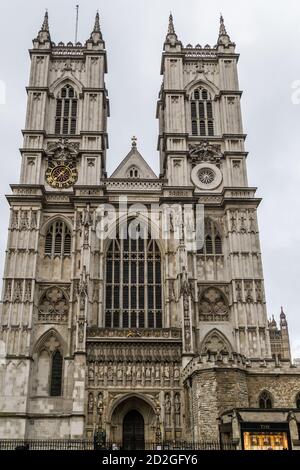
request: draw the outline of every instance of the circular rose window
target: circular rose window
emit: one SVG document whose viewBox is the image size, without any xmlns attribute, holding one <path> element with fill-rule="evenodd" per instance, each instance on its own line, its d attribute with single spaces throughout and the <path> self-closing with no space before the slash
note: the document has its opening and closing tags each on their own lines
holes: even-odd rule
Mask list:
<svg viewBox="0 0 300 470">
<path fill-rule="evenodd" d="M 222 173 L 217 166 L 207 162 L 203 162 L 195 166 L 192 170 L 191 175 L 191 179 L 193 183 L 198 189 L 207 191 L 213 189 L 217 188 L 222 182 Z"/>
<path fill-rule="evenodd" d="M 210 185 L 214 180 L 216 175 L 215 176 L 215 172 L 212 169 L 208 168 L 202 168 L 198 173 L 198 175 L 200 182 L 206 185 Z"/>
</svg>

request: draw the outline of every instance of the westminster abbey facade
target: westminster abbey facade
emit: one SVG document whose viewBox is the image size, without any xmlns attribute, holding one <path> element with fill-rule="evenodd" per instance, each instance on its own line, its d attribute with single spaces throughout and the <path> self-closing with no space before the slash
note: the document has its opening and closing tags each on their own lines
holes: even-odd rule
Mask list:
<svg viewBox="0 0 300 470">
<path fill-rule="evenodd" d="M 150 442 L 184 441 L 193 442 L 210 441 L 235 442 L 236 448 L 297 448 L 299 442 L 300 404 L 300 372 L 291 362 L 287 319 L 282 309 L 279 326 L 267 316 L 256 210 L 260 202 L 247 182 L 245 136 L 242 125 L 237 67 L 238 55 L 221 18 L 216 46 L 183 45 L 176 34 L 171 15 L 164 45 L 161 66 L 162 82 L 157 105 L 160 175 L 156 175 L 138 151 L 137 139 L 133 137 L 129 152 L 110 177 L 106 172 L 109 102 L 104 79 L 107 68 L 107 57 L 98 14 L 89 39 L 83 44 L 51 42 L 47 13 L 30 52 L 31 62 L 20 179 L 7 197 L 11 209 L 10 215 L 0 320 L 0 439 L 92 439 L 96 431 L 105 432 L 106 440 L 128 448 L 145 447 Z"/>
</svg>

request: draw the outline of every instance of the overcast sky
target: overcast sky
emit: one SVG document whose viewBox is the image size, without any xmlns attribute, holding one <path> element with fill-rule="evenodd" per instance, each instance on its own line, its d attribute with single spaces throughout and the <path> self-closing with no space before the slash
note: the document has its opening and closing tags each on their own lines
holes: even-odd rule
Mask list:
<svg viewBox="0 0 300 470">
<path fill-rule="evenodd" d="M 239 70 L 240 88 L 244 91 L 242 102 L 244 128 L 247 138 L 249 185 L 258 187 L 258 195 L 264 199 L 259 209 L 259 217 L 268 313 L 269 318 L 273 313 L 278 320 L 281 304 L 287 314 L 294 355 L 300 357 L 300 154 L 300 105 L 292 102 L 293 83 L 300 79 L 300 2 L 296 0 L 275 1 L 247 0 L 211 0 L 207 2 L 196 0 L 84 0 L 80 5 L 78 41 L 84 42 L 89 36 L 94 22 L 95 11 L 99 9 L 102 30 L 108 55 L 108 74 L 106 78 L 110 101 L 108 172 L 112 171 L 129 150 L 131 135 L 137 135 L 139 149 L 152 168 L 158 173 L 158 154 L 156 150 L 158 129 L 155 117 L 156 102 L 161 82 L 160 69 L 161 54 L 170 10 L 172 10 L 177 35 L 184 44 L 215 44 L 217 39 L 219 15 L 222 10 L 227 30 L 240 53 Z M 9 183 L 18 183 L 20 163 L 19 147 L 23 144 L 20 130 L 24 128 L 26 101 L 25 87 L 28 83 L 30 61 L 27 51 L 41 26 L 45 8 L 48 8 L 51 37 L 54 42 L 74 40 L 76 1 L 66 0 L 2 0 L 0 6 L 0 50 L 1 64 L 0 79 L 6 83 L 6 104 L 0 104 L 0 137 L 1 141 L 0 180 L 0 265 L 2 270 L 7 235 L 8 209 L 4 194 L 10 192 Z"/>
</svg>

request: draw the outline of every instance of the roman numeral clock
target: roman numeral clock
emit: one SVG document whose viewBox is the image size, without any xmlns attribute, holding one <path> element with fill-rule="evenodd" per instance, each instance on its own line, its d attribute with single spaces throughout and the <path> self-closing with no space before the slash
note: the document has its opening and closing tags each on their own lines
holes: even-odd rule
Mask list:
<svg viewBox="0 0 300 470">
<path fill-rule="evenodd" d="M 78 171 L 76 166 L 77 152 L 76 144 L 72 143 L 69 143 L 68 139 L 60 140 L 60 141 L 50 145 L 47 152 L 48 160 L 48 165 L 45 174 L 45 180 L 50 186 L 56 189 L 63 189 L 68 188 L 74 185 L 78 178 Z"/>
</svg>

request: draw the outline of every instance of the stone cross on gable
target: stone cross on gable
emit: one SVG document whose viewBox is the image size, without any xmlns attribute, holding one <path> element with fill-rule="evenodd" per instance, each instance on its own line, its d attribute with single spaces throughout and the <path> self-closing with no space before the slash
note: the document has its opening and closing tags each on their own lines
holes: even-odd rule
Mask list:
<svg viewBox="0 0 300 470">
<path fill-rule="evenodd" d="M 137 145 L 137 139 L 134 135 L 131 139 L 132 141 L 132 147 L 136 147 Z"/>
</svg>

